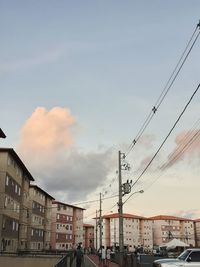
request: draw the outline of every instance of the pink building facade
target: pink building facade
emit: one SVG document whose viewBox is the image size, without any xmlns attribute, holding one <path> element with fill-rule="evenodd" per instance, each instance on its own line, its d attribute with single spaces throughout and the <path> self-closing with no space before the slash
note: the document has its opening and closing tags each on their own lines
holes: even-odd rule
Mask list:
<svg viewBox="0 0 200 267">
<path fill-rule="evenodd" d="M 51 241 L 51 249 L 56 250 L 67 250 L 72 248 L 79 243 L 83 243 L 83 211 L 84 209 L 68 204 L 56 201 L 52 201 L 52 225 L 51 230 L 52 228 Z"/>
</svg>

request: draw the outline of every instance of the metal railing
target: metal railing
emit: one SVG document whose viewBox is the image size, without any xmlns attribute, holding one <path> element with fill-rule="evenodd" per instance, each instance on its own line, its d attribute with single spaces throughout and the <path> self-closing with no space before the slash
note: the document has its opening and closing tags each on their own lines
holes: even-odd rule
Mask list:
<svg viewBox="0 0 200 267">
<path fill-rule="evenodd" d="M 63 258 L 53 267 L 71 267 L 74 259 L 74 253 L 72 252 L 68 252 L 67 254 L 63 255 Z"/>
</svg>

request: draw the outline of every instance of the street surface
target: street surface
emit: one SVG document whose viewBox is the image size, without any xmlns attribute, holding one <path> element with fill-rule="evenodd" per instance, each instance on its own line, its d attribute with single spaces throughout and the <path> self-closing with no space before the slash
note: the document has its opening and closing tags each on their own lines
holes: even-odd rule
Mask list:
<svg viewBox="0 0 200 267">
<path fill-rule="evenodd" d="M 104 267 L 100 262 L 99 264 L 99 260 L 97 255 L 96 255 L 90 254 L 92 255 L 84 255 L 84 265 L 81 267 Z M 107 267 L 119 267 L 119 265 L 112 262 L 109 262 L 109 266 L 108 264 Z M 74 260 L 72 266 L 72 267 L 76 267 L 76 260 Z"/>
</svg>

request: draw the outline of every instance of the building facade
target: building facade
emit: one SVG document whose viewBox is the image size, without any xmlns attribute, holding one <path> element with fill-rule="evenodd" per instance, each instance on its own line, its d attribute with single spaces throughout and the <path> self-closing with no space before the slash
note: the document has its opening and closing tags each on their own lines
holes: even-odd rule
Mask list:
<svg viewBox="0 0 200 267">
<path fill-rule="evenodd" d="M 90 224 L 83 224 L 83 247 L 85 248 L 89 248 L 94 249 L 94 226 Z"/>
<path fill-rule="evenodd" d="M 130 251 L 134 251 L 135 247 L 142 247 L 146 249 L 152 249 L 153 245 L 152 232 L 152 221 L 140 216 L 132 215 L 134 214 L 127 214 L 123 213 L 123 222 L 124 242 L 124 246 Z M 106 215 L 102 217 L 102 243 L 105 247 L 110 246 L 116 248 L 119 246 L 119 213 L 114 214 Z M 101 246 L 100 245 L 99 226 L 98 224 L 97 233 L 97 247 Z"/>
<path fill-rule="evenodd" d="M 29 214 L 29 226 L 28 233 L 30 242 L 29 243 L 29 249 L 32 250 L 48 250 L 52 247 L 50 246 L 51 236 L 51 221 L 52 203 L 53 197 L 36 185 L 30 185 L 29 191 L 30 199 L 30 204 L 31 208 Z"/>
<path fill-rule="evenodd" d="M 149 218 L 152 220 L 153 230 L 153 242 L 155 246 L 163 245 L 164 244 L 168 242 L 174 238 L 176 238 L 186 243 L 191 246 L 195 246 L 195 232 L 194 221 L 189 219 L 176 217 L 174 216 L 173 216 L 160 215 Z"/>
<path fill-rule="evenodd" d="M 196 219 L 195 221 L 194 219 L 195 233 L 195 245 L 196 247 L 200 247 L 200 219 Z"/>
<path fill-rule="evenodd" d="M 56 201 L 52 201 L 52 225 L 51 230 L 52 228 L 51 243 L 51 248 L 54 250 L 65 250 L 73 248 L 73 247 L 79 243 L 83 243 L 83 211 L 84 209 L 68 204 Z"/>
<path fill-rule="evenodd" d="M 1 251 L 14 252 L 18 250 L 27 250 L 29 241 L 28 238 L 28 212 L 30 208 L 29 193 L 30 181 L 34 181 L 34 179 L 24 164 L 14 150 L 10 148 L 0 148 L 0 186 L 1 190 L 0 195 L 0 247 Z"/>
</svg>

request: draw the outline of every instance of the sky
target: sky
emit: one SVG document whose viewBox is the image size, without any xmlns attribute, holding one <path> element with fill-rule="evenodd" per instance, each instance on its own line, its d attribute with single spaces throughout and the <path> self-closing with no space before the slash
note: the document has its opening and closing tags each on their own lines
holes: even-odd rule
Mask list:
<svg viewBox="0 0 200 267">
<path fill-rule="evenodd" d="M 72 1 L 22 1 L 0 0 L 0 90 L 1 94 L 0 117 L 0 126 L 7 135 L 7 139 L 1 139 L 1 147 L 13 147 L 34 177 L 36 184 L 60 201 L 77 205 L 86 208 L 85 220 L 89 222 L 99 208 L 99 193 L 106 199 L 102 201 L 103 213 L 117 212 L 117 198 L 110 198 L 118 193 L 118 151 L 126 153 L 162 91 L 181 55 L 199 20 L 200 0 L 178 0 L 102 1 L 98 0 Z M 146 172 L 132 188 L 132 196 L 124 204 L 124 212 L 145 216 L 151 216 L 163 214 L 200 218 L 200 209 L 198 204 L 200 181 L 200 139 L 196 138 L 180 158 L 176 158 L 178 148 L 182 149 L 193 133 L 198 137 L 199 123 L 199 93 L 197 92 L 178 124 Z M 141 137 L 126 158 L 132 170 L 122 172 L 123 183 L 128 179 L 135 182 L 149 162 L 167 135 L 199 83 L 199 68 L 200 42 L 198 38 L 193 48 L 176 80 L 148 126 Z M 143 194 L 136 193 L 140 190 L 144 190 Z"/>
</svg>

